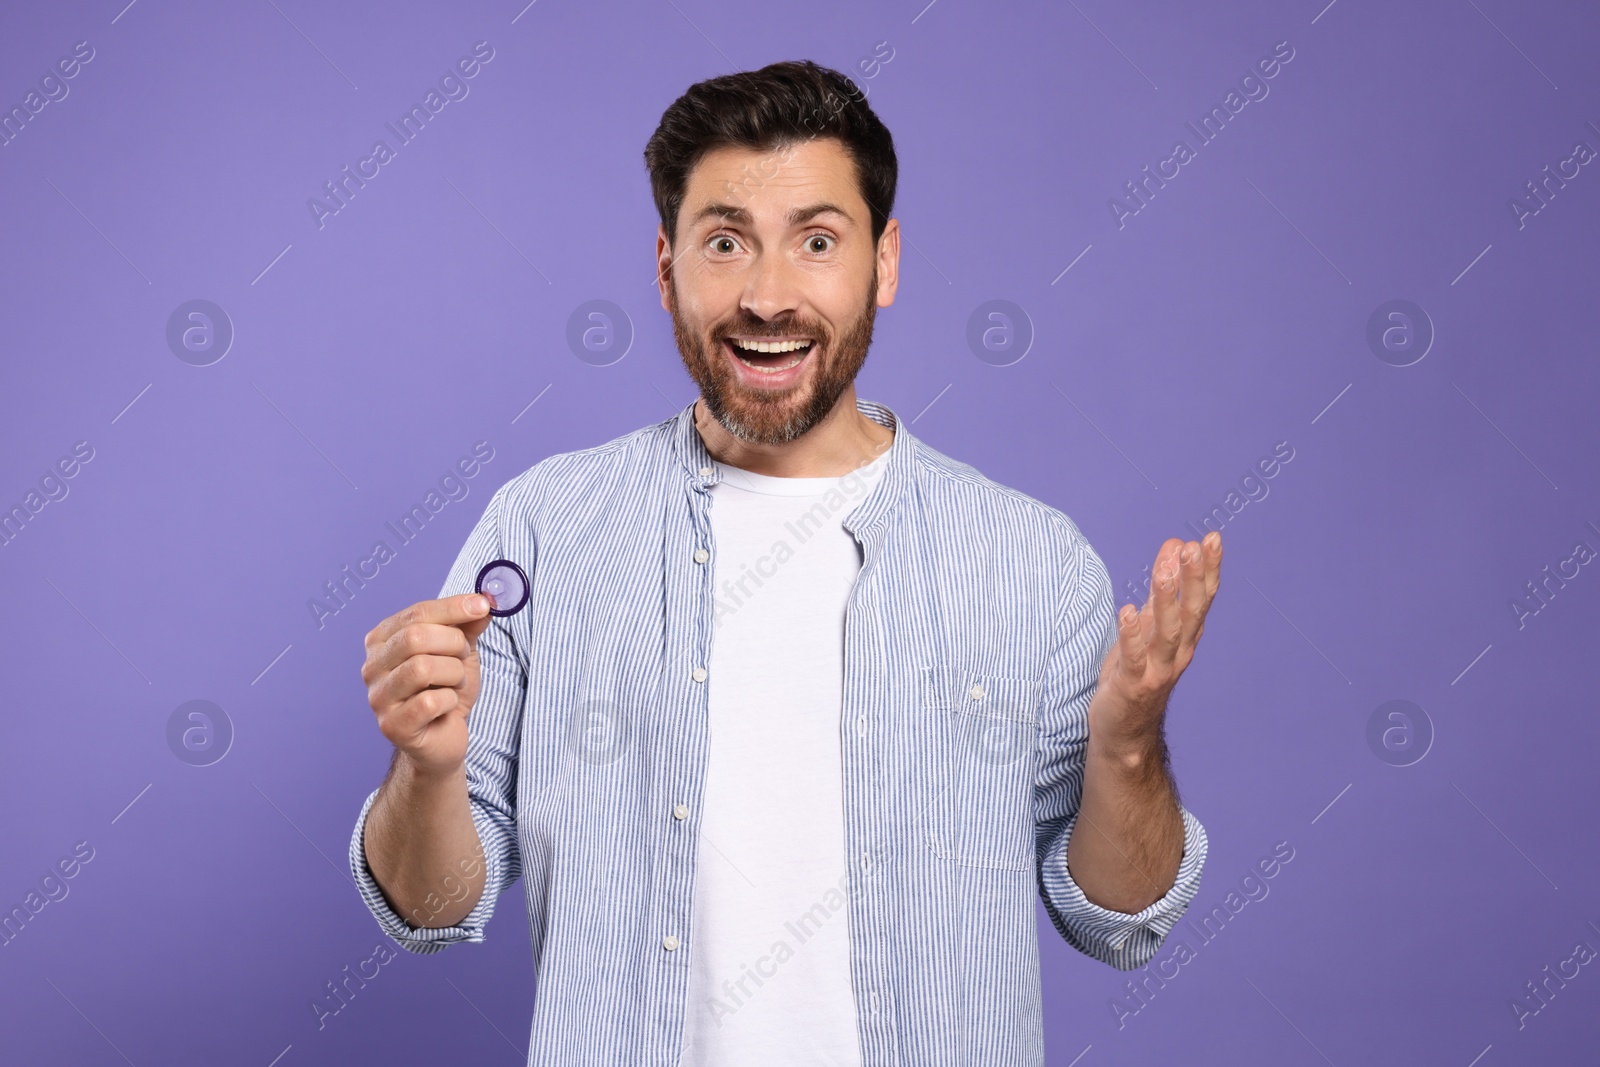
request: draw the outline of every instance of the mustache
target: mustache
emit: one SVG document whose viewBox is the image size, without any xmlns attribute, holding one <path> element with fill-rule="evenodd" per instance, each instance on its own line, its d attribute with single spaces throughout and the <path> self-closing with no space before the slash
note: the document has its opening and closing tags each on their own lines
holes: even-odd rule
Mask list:
<svg viewBox="0 0 1600 1067">
<path fill-rule="evenodd" d="M 752 338 L 806 337 L 824 343 L 827 339 L 826 331 L 797 321 L 787 323 L 737 322 L 720 327 L 713 331 L 713 338 L 719 343 L 735 335 Z"/>
</svg>

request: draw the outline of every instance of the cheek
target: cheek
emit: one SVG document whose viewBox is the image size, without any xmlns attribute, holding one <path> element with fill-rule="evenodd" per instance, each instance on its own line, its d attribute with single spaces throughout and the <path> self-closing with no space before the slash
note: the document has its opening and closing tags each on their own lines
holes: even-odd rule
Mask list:
<svg viewBox="0 0 1600 1067">
<path fill-rule="evenodd" d="M 743 287 L 724 278 L 704 277 L 678 287 L 678 315 L 682 315 L 686 326 L 697 333 L 704 333 L 720 323 L 732 322 L 742 316 L 738 309 Z"/>
<path fill-rule="evenodd" d="M 863 292 L 858 294 L 855 279 L 837 265 L 812 264 L 795 275 L 793 297 L 812 314 L 836 323 L 848 320 L 858 310 Z"/>
<path fill-rule="evenodd" d="M 738 281 L 719 272 L 700 259 L 689 262 L 687 270 L 680 270 L 675 276 L 679 309 L 690 320 L 697 323 L 708 324 L 726 316 L 729 310 L 736 309 L 741 287 Z"/>
<path fill-rule="evenodd" d="M 715 325 L 727 316 L 713 313 L 706 304 L 701 301 L 698 294 L 691 292 L 687 293 L 679 289 L 676 316 L 681 323 L 680 329 L 698 345 L 708 345 L 707 336 Z"/>
<path fill-rule="evenodd" d="M 707 332 L 716 324 L 726 318 L 727 312 L 720 310 L 724 305 L 690 296 L 686 302 L 680 304 L 680 311 L 683 315 L 687 326 L 694 332 L 702 334 Z"/>
<path fill-rule="evenodd" d="M 869 291 L 855 284 L 850 284 L 824 294 L 819 293 L 813 306 L 826 320 L 834 336 L 838 337 L 857 325 L 869 309 Z"/>
</svg>

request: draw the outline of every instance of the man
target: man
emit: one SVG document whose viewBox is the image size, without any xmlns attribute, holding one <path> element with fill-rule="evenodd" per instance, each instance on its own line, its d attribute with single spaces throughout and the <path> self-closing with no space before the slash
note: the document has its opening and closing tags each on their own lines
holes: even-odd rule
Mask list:
<svg viewBox="0 0 1600 1067">
<path fill-rule="evenodd" d="M 349 855 L 367 903 L 387 932 L 413 953 L 481 939 L 499 892 L 524 877 L 537 979 L 529 1063 L 594 1065 L 1042 1064 L 1042 1019 L 1033 900 L 1038 893 L 1061 936 L 1089 956 L 1128 970 L 1149 960 L 1195 894 L 1207 846 L 1203 827 L 1179 803 L 1168 773 L 1162 721 L 1168 694 L 1191 658 L 1219 578 L 1220 536 L 1161 545 L 1150 602 L 1115 613 L 1107 570 L 1068 516 L 922 444 L 887 407 L 855 396 L 876 313 L 896 296 L 899 250 L 892 138 L 846 78 L 810 63 L 784 63 L 696 84 L 666 111 L 645 152 L 661 222 L 656 245 L 661 298 L 700 398 L 672 418 L 591 448 L 548 457 L 497 490 L 436 599 L 415 604 L 370 631 L 363 674 L 380 730 L 396 747 L 390 775 L 361 808 Z M 505 556 L 526 569 L 532 597 L 520 613 L 494 618 L 471 584 L 484 563 Z"/>
</svg>

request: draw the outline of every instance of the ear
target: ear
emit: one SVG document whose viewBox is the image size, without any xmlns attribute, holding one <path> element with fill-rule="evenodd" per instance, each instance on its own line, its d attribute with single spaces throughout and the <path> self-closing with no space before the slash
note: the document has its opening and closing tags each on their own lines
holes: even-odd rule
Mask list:
<svg viewBox="0 0 1600 1067">
<path fill-rule="evenodd" d="M 878 242 L 875 258 L 875 267 L 878 285 L 876 303 L 879 308 L 886 308 L 892 305 L 897 291 L 900 248 L 898 219 L 890 217 Z"/>
<path fill-rule="evenodd" d="M 658 286 L 660 302 L 663 309 L 670 311 L 668 295 L 668 288 L 671 283 L 672 249 L 663 226 L 658 224 L 658 232 L 656 248 L 656 262 L 657 274 L 656 281 Z"/>
</svg>

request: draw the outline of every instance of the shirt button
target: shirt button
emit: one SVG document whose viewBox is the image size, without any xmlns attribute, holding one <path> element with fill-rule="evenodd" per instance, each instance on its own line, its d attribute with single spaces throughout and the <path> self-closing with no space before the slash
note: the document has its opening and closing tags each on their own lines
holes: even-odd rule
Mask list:
<svg viewBox="0 0 1600 1067">
<path fill-rule="evenodd" d="M 707 672 L 705 668 L 696 666 L 691 675 L 696 682 L 703 682 L 707 676 Z"/>
<path fill-rule="evenodd" d="M 675 819 L 680 820 L 686 819 L 689 813 L 689 808 L 685 805 L 680 803 L 674 807 L 672 813 Z"/>
<path fill-rule="evenodd" d="M 870 869 L 870 857 L 868 853 L 863 852 L 860 857 L 860 863 L 861 869 L 865 872 Z"/>
<path fill-rule="evenodd" d="M 865 715 L 858 716 L 856 725 L 858 736 L 865 737 L 867 733 L 867 719 Z"/>
<path fill-rule="evenodd" d="M 978 700 L 983 698 L 985 692 L 982 684 L 974 684 L 971 688 L 969 692 L 973 700 Z"/>
<path fill-rule="evenodd" d="M 714 468 L 708 466 L 700 468 L 700 473 L 702 476 L 709 477 L 714 474 Z"/>
<path fill-rule="evenodd" d="M 703 548 L 698 548 L 694 553 L 693 558 L 698 563 L 705 563 L 709 558 L 709 552 Z"/>
<path fill-rule="evenodd" d="M 680 946 L 680 941 L 675 935 L 668 935 L 663 940 L 662 944 L 664 949 L 669 952 L 677 950 Z"/>
</svg>

